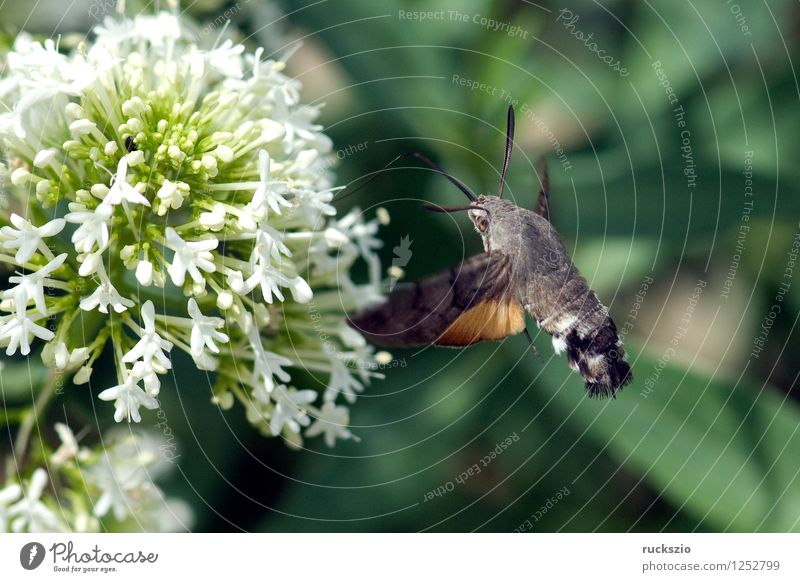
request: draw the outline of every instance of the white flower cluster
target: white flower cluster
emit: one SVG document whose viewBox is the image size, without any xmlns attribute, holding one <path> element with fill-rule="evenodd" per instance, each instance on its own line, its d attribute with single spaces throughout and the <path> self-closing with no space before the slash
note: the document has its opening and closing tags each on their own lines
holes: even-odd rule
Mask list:
<svg viewBox="0 0 800 582">
<path fill-rule="evenodd" d="M 66 55 L 53 41 L 37 42 L 21 34 L 7 57 L 6 73 L 0 81 L 0 134 L 9 191 L 15 200 L 0 210 L 0 261 L 16 271 L 0 302 L 0 343 L 9 355 L 30 353 L 33 337 L 48 343 L 41 354 L 50 367 L 73 375 L 74 384 L 88 383 L 108 343 L 116 365 L 117 385 L 97 391 L 100 399 L 114 403 L 116 421 L 141 421 L 141 409 L 157 409 L 162 376 L 171 369 L 174 350 L 184 351 L 200 369 L 214 372 L 213 401 L 227 409 L 239 400 L 251 421 L 269 435 L 280 435 L 296 446 L 303 437 L 323 434 L 327 443 L 352 436 L 347 428 L 348 412 L 338 395 L 351 404 L 373 374 L 375 355 L 361 336 L 345 325 L 345 311 L 359 309 L 379 297 L 381 272 L 376 254 L 378 218 L 366 223 L 358 210 L 338 219 L 331 203 L 335 190 L 329 170 L 331 143 L 314 121 L 319 108 L 300 103 L 299 83 L 283 73 L 283 62 L 266 59 L 260 49 L 251 54 L 229 40 L 206 51 L 193 42 L 181 18 L 165 12 L 131 19 L 110 17 L 93 31 L 93 42 Z M 350 267 L 361 258 L 369 265 L 370 283 L 357 286 L 349 277 Z"/>
<path fill-rule="evenodd" d="M 67 531 L 90 532 L 101 531 L 101 518 L 103 522 L 102 530 L 185 531 L 191 527 L 192 515 L 187 505 L 181 501 L 167 497 L 153 481 L 168 469 L 168 464 L 159 454 L 159 439 L 147 433 L 114 431 L 104 436 L 101 447 L 94 450 L 80 446 L 71 428 L 56 422 L 55 429 L 61 440 L 60 446 L 49 456 L 48 471 L 40 467 L 34 470 L 30 478 L 20 483 L 6 484 L 0 491 L 0 532 L 62 532 Z M 49 490 L 48 484 L 51 480 L 60 482 L 63 497 L 55 497 Z"/>
</svg>

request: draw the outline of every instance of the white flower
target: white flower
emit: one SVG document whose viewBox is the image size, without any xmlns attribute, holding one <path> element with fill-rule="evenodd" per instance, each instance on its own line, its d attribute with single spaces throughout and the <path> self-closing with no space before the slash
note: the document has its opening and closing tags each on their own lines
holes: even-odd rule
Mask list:
<svg viewBox="0 0 800 582">
<path fill-rule="evenodd" d="M 109 242 L 109 233 L 108 222 L 113 213 L 113 207 L 109 204 L 100 203 L 94 210 L 88 210 L 83 204 L 73 203 L 70 207 L 71 212 L 65 215 L 65 221 L 80 225 L 73 234 L 71 240 L 77 252 L 82 253 L 90 253 L 96 244 L 99 250 L 104 250 Z"/>
<path fill-rule="evenodd" d="M 150 410 L 154 410 L 158 408 L 158 401 L 139 387 L 138 383 L 140 378 L 131 372 L 125 372 L 125 376 L 123 383 L 107 389 L 101 392 L 98 396 L 101 400 L 110 401 L 114 400 L 115 410 L 114 418 L 116 422 L 120 422 L 124 419 L 138 423 L 142 420 L 139 411 L 139 407 L 142 406 Z"/>
<path fill-rule="evenodd" d="M 255 288 L 260 286 L 264 302 L 273 303 L 273 294 L 280 302 L 285 299 L 279 287 L 289 285 L 289 279 L 270 264 L 269 259 L 265 260 L 254 250 L 250 260 L 250 274 L 245 281 L 240 271 L 229 271 L 228 280 L 230 287 L 233 291 L 241 295 L 249 293 Z"/>
<path fill-rule="evenodd" d="M 272 434 L 278 436 L 284 428 L 294 433 L 300 433 L 300 426 L 306 426 L 311 422 L 303 406 L 309 404 L 317 398 L 317 392 L 310 390 L 289 390 L 284 386 L 279 386 L 271 393 L 275 403 L 275 407 L 272 413 L 269 424 Z"/>
<path fill-rule="evenodd" d="M 104 459 L 101 464 L 104 468 L 104 474 L 99 471 L 90 478 L 94 485 L 101 489 L 101 494 L 95 504 L 93 512 L 96 517 L 103 517 L 111 510 L 114 517 L 118 520 L 122 520 L 128 515 L 129 509 L 134 505 L 129 499 L 124 487 L 129 484 L 120 482 L 111 467 L 109 461 Z"/>
<path fill-rule="evenodd" d="M 214 342 L 228 343 L 230 336 L 218 331 L 225 323 L 223 319 L 216 317 L 207 317 L 202 314 L 194 298 L 190 298 L 188 304 L 188 311 L 193 323 L 191 333 L 191 348 L 192 356 L 196 358 L 201 357 L 206 347 L 213 353 L 219 353 L 219 348 Z"/>
<path fill-rule="evenodd" d="M 330 204 L 334 196 L 334 192 L 317 192 L 307 188 L 297 188 L 292 190 L 292 194 L 299 205 L 307 223 L 315 227 L 319 226 L 322 216 L 333 216 L 337 213 L 335 207 Z"/>
<path fill-rule="evenodd" d="M 59 448 L 51 455 L 51 461 L 56 465 L 62 465 L 76 457 L 82 460 L 86 459 L 90 453 L 87 449 L 81 449 L 73 432 L 68 426 L 62 423 L 55 423 L 54 428 L 61 441 Z"/>
<path fill-rule="evenodd" d="M 106 20 L 77 49 L 21 35 L 3 60 L 7 65 L 0 83 L 0 159 L 14 161 L 6 170 L 5 189 L 18 215 L 0 217 L 0 252 L 12 275 L 0 291 L 0 344 L 9 353 L 30 354 L 34 338 L 50 342 L 41 352 L 47 367 L 73 375 L 74 384 L 88 384 L 94 368 L 115 367 L 119 384 L 102 392 L 103 399 L 115 402 L 115 418 L 138 421 L 142 406 L 154 408 L 175 347 L 192 356 L 196 369 L 215 371 L 229 400 L 239 399 L 263 434 L 279 432 L 291 447 L 301 442 L 300 429 L 312 422 L 303 410 L 316 413 L 310 391 L 290 391 L 297 403 L 274 392 L 293 378 L 292 368 L 329 374 L 329 389 L 314 391 L 333 402 L 340 392 L 349 403 L 374 374 L 367 365 L 376 360 L 372 348 L 337 333 L 348 312 L 380 297 L 384 277 L 376 254 L 378 221 L 366 221 L 357 210 L 336 222 L 332 145 L 316 121 L 320 107 L 301 105 L 300 82 L 286 75 L 284 62 L 264 58 L 263 48 L 247 55 L 244 45 L 224 38 L 207 51 L 194 41 L 196 31 L 177 12 Z M 47 236 L 63 236 L 69 222 L 72 242 L 65 261 L 37 267 L 53 257 Z M 129 502 L 141 492 L 149 500 L 147 507 L 137 505 L 137 516 L 156 515 L 164 497 L 134 488 L 123 492 Z M 19 216 L 42 217 L 42 210 L 67 206 L 66 216 L 37 227 Z M 355 286 L 348 273 L 360 257 L 369 265 L 369 284 Z M 69 509 L 78 530 L 100 523 L 85 508 Z M 74 444 L 65 437 L 56 460 L 72 459 Z M 117 502 L 92 490 L 101 497 L 100 514 L 111 513 Z M 199 309 L 224 311 L 224 319 Z M 251 401 L 262 418 L 254 420 Z M 72 498 L 56 495 L 70 507 Z"/>
<path fill-rule="evenodd" d="M 154 268 L 153 263 L 147 260 L 140 260 L 137 264 L 135 276 L 140 285 L 147 287 L 151 285 L 153 281 L 153 276 Z"/>
<path fill-rule="evenodd" d="M 264 223 L 263 223 L 256 234 L 255 239 L 255 245 L 253 251 L 254 255 L 261 261 L 269 263 L 271 259 L 279 263 L 282 259 L 281 254 L 289 258 L 292 254 L 283 241 L 284 236 L 280 232 Z"/>
<path fill-rule="evenodd" d="M 135 35 L 145 40 L 155 48 L 159 48 L 170 45 L 182 37 L 182 28 L 181 23 L 176 15 L 166 12 L 161 12 L 152 16 L 148 15 L 137 17 L 133 22 L 133 27 Z"/>
<path fill-rule="evenodd" d="M 131 371 L 131 374 L 143 381 L 145 392 L 152 397 L 159 396 L 161 384 L 159 374 L 165 373 L 166 369 L 158 364 L 156 360 L 143 360 L 135 362 Z"/>
<path fill-rule="evenodd" d="M 90 353 L 89 348 L 83 347 L 74 349 L 70 352 L 65 342 L 61 341 L 56 343 L 48 343 L 42 351 L 42 360 L 50 367 L 59 370 L 73 370 L 83 363 L 88 357 Z"/>
<path fill-rule="evenodd" d="M 357 247 L 351 243 L 347 235 L 337 228 L 334 224 L 326 229 L 322 236 L 316 238 L 308 248 L 309 258 L 313 273 L 320 277 L 335 275 L 341 271 L 349 268 L 357 257 L 358 253 Z M 332 256 L 331 251 L 336 251 Z"/>
<path fill-rule="evenodd" d="M 342 393 L 346 400 L 351 403 L 356 402 L 356 392 L 363 392 L 363 386 L 352 375 L 348 367 L 336 358 L 331 356 L 331 373 L 327 388 L 324 394 L 325 401 L 333 401 L 339 393 Z"/>
<path fill-rule="evenodd" d="M 168 209 L 177 209 L 182 206 L 184 199 L 184 189 L 180 186 L 186 186 L 180 183 L 171 181 L 167 179 L 163 183 L 157 193 L 157 197 L 161 200 L 162 204 L 159 209 L 158 215 L 164 215 Z"/>
<path fill-rule="evenodd" d="M 166 236 L 166 245 L 175 252 L 173 260 L 167 269 L 174 284 L 180 287 L 184 284 L 187 270 L 196 284 L 205 280 L 199 270 L 203 270 L 208 273 L 212 273 L 216 271 L 211 251 L 217 248 L 219 241 L 215 238 L 188 242 L 183 240 L 174 229 L 167 227 L 165 232 Z"/>
<path fill-rule="evenodd" d="M 104 203 L 114 206 L 126 201 L 132 204 L 140 204 L 150 207 L 150 201 L 127 182 L 128 162 L 127 158 L 124 156 L 119 159 L 116 174 L 112 180 L 112 184 L 107 194 L 103 200 Z"/>
<path fill-rule="evenodd" d="M 338 406 L 331 401 L 326 401 L 321 408 L 315 421 L 305 432 L 305 436 L 309 438 L 317 436 L 324 433 L 324 439 L 327 446 L 333 447 L 337 438 L 342 440 L 349 439 L 353 437 L 352 433 L 348 430 L 349 418 L 349 412 L 347 408 L 343 406 Z"/>
<path fill-rule="evenodd" d="M 137 517 L 147 530 L 166 533 L 191 531 L 194 521 L 194 517 L 191 506 L 181 499 L 172 497 L 165 498 L 154 486 L 155 491 L 150 504 L 142 511 L 137 511 Z"/>
<path fill-rule="evenodd" d="M 34 226 L 28 221 L 15 213 L 11 213 L 10 220 L 15 228 L 8 226 L 0 228 L 0 234 L 11 239 L 3 241 L 2 248 L 18 249 L 14 259 L 19 263 L 26 263 L 33 257 L 40 245 L 43 238 L 51 237 L 61 232 L 66 224 L 64 219 L 55 219 L 39 227 Z"/>
<path fill-rule="evenodd" d="M 260 181 L 258 186 L 248 207 L 252 212 L 257 213 L 264 211 L 269 207 L 277 214 L 281 214 L 280 206 L 288 207 L 291 204 L 281 195 L 287 191 L 287 187 L 285 182 L 278 182 L 271 179 L 270 174 L 271 160 L 267 151 L 262 149 L 259 153 L 259 159 L 258 166 Z"/>
<path fill-rule="evenodd" d="M 34 320 L 29 317 L 23 311 L 9 317 L 0 328 L 0 342 L 8 341 L 6 352 L 7 355 L 13 355 L 19 347 L 21 355 L 26 356 L 30 353 L 30 337 L 34 336 L 45 341 L 49 341 L 53 339 L 54 333 L 48 329 L 38 325 Z"/>
<path fill-rule="evenodd" d="M 108 308 L 110 305 L 115 312 L 120 313 L 135 305 L 134 301 L 121 296 L 111 282 L 101 262 L 98 267 L 97 274 L 100 280 L 100 285 L 96 288 L 92 294 L 80 300 L 80 308 L 85 311 L 91 311 L 96 308 L 102 313 L 108 313 Z"/>
<path fill-rule="evenodd" d="M 36 533 L 62 531 L 63 527 L 56 515 L 39 500 L 49 479 L 47 473 L 43 468 L 37 468 L 32 475 L 28 485 L 25 489 L 23 498 L 8 509 L 11 517 L 11 530 L 16 533 L 25 531 Z"/>
<path fill-rule="evenodd" d="M 44 168 L 51 164 L 55 160 L 58 155 L 58 150 L 55 148 L 48 148 L 42 150 L 38 152 L 34 159 L 33 163 L 35 167 L 40 168 Z"/>
<path fill-rule="evenodd" d="M 255 288 L 260 286 L 263 298 L 268 303 L 273 303 L 273 294 L 280 302 L 285 299 L 279 287 L 289 287 L 292 283 L 289 278 L 272 265 L 272 260 L 281 261 L 281 254 L 290 255 L 289 249 L 284 245 L 279 234 L 273 228 L 262 228 L 256 235 L 255 243 L 249 260 L 250 274 L 245 281 L 240 272 L 232 271 L 228 274 L 229 285 L 233 291 L 241 295 L 249 293 Z M 295 287 L 302 297 L 303 287 Z"/>
<path fill-rule="evenodd" d="M 160 490 L 150 481 L 148 474 L 148 465 L 153 463 L 155 453 L 147 450 L 147 443 L 141 443 L 133 434 L 118 442 L 111 436 L 111 445 L 104 450 L 99 463 L 85 472 L 87 484 L 100 490 L 100 494 L 94 505 L 93 514 L 98 517 L 103 517 L 110 511 L 117 520 L 122 520 L 130 514 L 137 515 L 138 511 L 146 507 L 153 501 L 161 498 Z"/>
<path fill-rule="evenodd" d="M 325 150 L 330 148 L 330 142 L 319 135 L 320 126 L 312 122 L 319 115 L 319 108 L 310 106 L 303 106 L 294 108 L 290 107 L 295 104 L 295 97 L 284 92 L 275 92 L 274 118 L 282 122 L 287 133 L 283 144 L 288 145 L 296 141 L 305 142 L 320 149 Z"/>
<path fill-rule="evenodd" d="M 309 302 L 313 297 L 313 291 L 306 281 L 302 277 L 296 276 L 288 282 L 294 299 L 299 303 L 304 304 Z"/>
<path fill-rule="evenodd" d="M 9 505 L 18 500 L 22 494 L 22 488 L 17 484 L 11 484 L 0 490 L 0 532 L 7 532 L 9 529 L 10 514 L 9 516 Z"/>
<path fill-rule="evenodd" d="M 42 316 L 48 316 L 44 294 L 45 279 L 63 264 L 67 257 L 67 253 L 63 253 L 33 273 L 9 277 L 9 282 L 17 285 L 2 292 L 2 299 L 13 299 L 17 312 L 24 312 L 29 301 L 33 300 L 36 308 Z"/>
<path fill-rule="evenodd" d="M 91 366 L 85 365 L 78 370 L 73 378 L 74 385 L 82 385 L 88 383 L 90 379 L 93 372 L 93 368 Z"/>
<path fill-rule="evenodd" d="M 103 259 L 102 254 L 102 249 L 94 252 L 83 254 L 78 273 L 81 277 L 88 277 L 96 273 Z"/>
<path fill-rule="evenodd" d="M 223 44 L 207 53 L 206 57 L 210 66 L 218 72 L 234 78 L 241 78 L 243 74 L 241 54 L 244 50 L 243 45 L 233 45 L 232 41 L 228 38 Z"/>
<path fill-rule="evenodd" d="M 157 333 L 155 322 L 155 308 L 153 302 L 149 300 L 143 304 L 140 314 L 145 326 L 140 332 L 140 339 L 134 347 L 122 357 L 122 362 L 131 363 L 141 359 L 145 362 L 149 362 L 153 361 L 165 370 L 171 368 L 171 362 L 165 352 L 169 352 L 172 348 L 172 343 L 165 340 Z"/>
<path fill-rule="evenodd" d="M 200 224 L 212 231 L 219 231 L 224 227 L 226 214 L 225 207 L 223 204 L 218 203 L 213 205 L 211 211 L 200 213 L 199 220 Z"/>
<path fill-rule="evenodd" d="M 13 111 L 3 115 L 8 115 L 16 136 L 21 139 L 27 137 L 26 122 L 30 123 L 31 114 L 41 104 L 48 105 L 44 102 L 55 100 L 60 96 L 77 94 L 88 85 L 94 82 L 95 76 L 92 72 L 79 71 L 67 61 L 65 56 L 60 54 L 53 40 L 49 39 L 42 44 L 33 41 L 24 33 L 19 36 L 7 58 L 10 70 L 18 74 L 24 70 L 27 78 L 17 79 L 19 88 L 24 92 Z"/>
<path fill-rule="evenodd" d="M 277 377 L 280 381 L 285 382 L 290 380 L 290 375 L 281 368 L 292 365 L 292 361 L 285 357 L 268 351 L 264 349 L 257 325 L 253 322 L 248 333 L 248 338 L 253 355 L 253 371 L 251 381 L 255 390 L 254 394 L 257 400 L 263 403 L 268 402 L 269 396 L 275 385 L 273 377 Z"/>
<path fill-rule="evenodd" d="M 361 255 L 369 266 L 370 283 L 377 286 L 381 280 L 380 262 L 378 257 L 374 251 L 382 247 L 383 245 L 382 241 L 375 236 L 376 235 L 380 224 L 379 220 L 372 220 L 368 222 L 364 222 L 363 217 L 358 209 L 354 209 L 338 222 L 338 228 L 342 229 L 354 242 L 358 248 Z"/>
</svg>

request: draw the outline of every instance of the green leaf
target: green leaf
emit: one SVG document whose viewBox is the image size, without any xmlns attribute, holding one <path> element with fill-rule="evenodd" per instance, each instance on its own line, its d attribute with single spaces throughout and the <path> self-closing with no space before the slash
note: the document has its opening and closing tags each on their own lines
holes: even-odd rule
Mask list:
<svg viewBox="0 0 800 582">
<path fill-rule="evenodd" d="M 795 402 L 788 399 L 773 387 L 753 385 L 745 379 L 733 386 L 686 370 L 667 361 L 665 365 L 632 346 L 631 353 L 636 354 L 633 383 L 622 391 L 616 400 L 600 402 L 584 398 L 579 379 L 574 373 L 562 388 L 556 375 L 543 376 L 543 383 L 552 397 L 552 403 L 560 413 L 570 415 L 570 423 L 587 428 L 594 441 L 605 444 L 619 465 L 638 472 L 651 487 L 676 507 L 691 512 L 699 524 L 716 530 L 747 531 L 800 531 L 800 457 L 793 453 L 800 447 L 800 410 Z"/>
<path fill-rule="evenodd" d="M 4 359 L 0 360 L 0 391 L 4 403 L 33 403 L 34 394 L 38 392 L 49 373 L 37 354 L 24 360 L 12 360 Z"/>
</svg>

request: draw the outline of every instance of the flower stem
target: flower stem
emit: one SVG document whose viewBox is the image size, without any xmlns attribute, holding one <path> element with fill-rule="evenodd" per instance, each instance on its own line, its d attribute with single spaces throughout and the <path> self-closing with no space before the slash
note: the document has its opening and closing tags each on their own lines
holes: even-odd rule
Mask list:
<svg viewBox="0 0 800 582">
<path fill-rule="evenodd" d="M 54 371 L 51 372 L 43 389 L 36 398 L 32 407 L 25 415 L 23 419 L 13 448 L 18 465 L 22 464 L 30 438 L 33 429 L 34 423 L 38 423 L 39 416 L 48 404 L 55 392 L 59 374 Z"/>
</svg>

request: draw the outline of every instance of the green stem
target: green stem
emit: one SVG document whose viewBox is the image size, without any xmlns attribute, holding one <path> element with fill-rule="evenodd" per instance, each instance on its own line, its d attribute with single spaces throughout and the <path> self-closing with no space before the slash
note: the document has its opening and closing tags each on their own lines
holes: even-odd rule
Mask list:
<svg viewBox="0 0 800 582">
<path fill-rule="evenodd" d="M 37 397 L 31 409 L 25 415 L 20 427 L 14 446 L 15 457 L 19 460 L 17 462 L 21 465 L 26 452 L 34 424 L 38 422 L 39 417 L 55 393 L 58 377 L 57 373 L 51 372 L 43 389 Z"/>
</svg>

